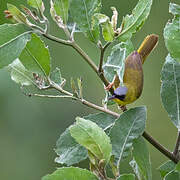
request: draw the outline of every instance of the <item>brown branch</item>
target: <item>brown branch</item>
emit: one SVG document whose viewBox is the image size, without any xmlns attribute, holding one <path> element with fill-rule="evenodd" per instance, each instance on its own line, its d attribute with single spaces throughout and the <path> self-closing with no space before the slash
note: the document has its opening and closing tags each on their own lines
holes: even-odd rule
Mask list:
<svg viewBox="0 0 180 180">
<path fill-rule="evenodd" d="M 163 154 L 175 163 L 179 163 L 177 162 L 179 161 L 177 157 L 163 146 L 149 135 L 148 133 L 144 131 L 143 136 L 146 140 L 150 143 Z"/>
</svg>

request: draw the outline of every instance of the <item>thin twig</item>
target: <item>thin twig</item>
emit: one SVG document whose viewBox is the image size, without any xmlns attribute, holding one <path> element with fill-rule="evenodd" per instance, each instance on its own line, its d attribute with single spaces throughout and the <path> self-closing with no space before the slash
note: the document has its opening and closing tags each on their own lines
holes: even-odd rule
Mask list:
<svg viewBox="0 0 180 180">
<path fill-rule="evenodd" d="M 99 74 L 98 68 L 91 58 L 86 54 L 76 42 L 72 42 L 72 46 L 83 58 L 90 66 L 98 76 L 104 84 L 106 86 L 110 85 L 109 84 L 109 81 L 105 78 L 104 73 L 100 72 Z M 111 88 L 110 89 L 109 91 L 113 94 L 114 90 L 115 89 Z"/>
<path fill-rule="evenodd" d="M 40 97 L 53 98 L 69 98 L 77 100 L 76 99 L 76 98 L 72 96 L 64 95 L 50 95 L 42 94 L 38 94 L 34 93 L 36 94 L 30 93 L 29 92 L 28 96 L 33 96 Z"/>
<path fill-rule="evenodd" d="M 48 39 L 53 41 L 64 45 L 71 46 L 71 41 L 61 39 L 49 34 L 42 33 L 42 36 L 46 37 Z"/>
<path fill-rule="evenodd" d="M 179 153 L 180 139 L 180 131 L 178 131 L 177 140 L 176 141 L 175 148 L 173 152 L 174 156 L 177 156 L 175 157 L 179 158 Z"/>
</svg>

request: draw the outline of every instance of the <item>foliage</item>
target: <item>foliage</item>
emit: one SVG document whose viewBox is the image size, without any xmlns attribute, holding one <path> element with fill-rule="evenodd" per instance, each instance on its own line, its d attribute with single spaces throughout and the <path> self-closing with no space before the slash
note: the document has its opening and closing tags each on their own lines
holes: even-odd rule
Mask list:
<svg viewBox="0 0 180 180">
<path fill-rule="evenodd" d="M 47 18 L 44 14 L 45 8 L 42 0 L 27 0 L 28 5 L 32 7 L 34 11 L 22 6 L 24 13 L 12 4 L 7 5 L 8 10 L 5 11 L 6 17 L 16 24 L 4 24 L 0 26 L 0 68 L 6 68 L 10 73 L 11 79 L 20 85 L 22 89 L 26 86 L 30 86 L 38 90 L 39 94 L 28 93 L 29 96 L 68 98 L 78 101 L 82 104 L 103 112 L 81 117 L 77 117 L 75 123 L 65 130 L 60 136 L 56 144 L 56 152 L 58 156 L 55 160 L 59 164 L 68 166 L 57 169 L 54 173 L 44 176 L 41 180 L 72 180 L 70 179 L 96 180 L 100 179 L 107 180 L 111 179 L 122 180 L 134 180 L 136 175 L 138 180 L 152 180 L 151 164 L 149 151 L 143 136 L 152 144 L 171 160 L 162 165 L 159 169 L 161 176 L 164 180 L 175 180 L 180 178 L 179 148 L 180 142 L 180 133 L 173 154 L 160 145 L 149 135 L 145 132 L 146 116 L 147 110 L 145 106 L 132 108 L 121 114 L 116 113 L 108 109 L 106 104 L 99 106 L 85 100 L 83 96 L 83 84 L 80 78 L 76 80 L 71 79 L 71 90 L 67 92 L 64 88 L 66 81 L 62 76 L 59 68 L 51 69 L 51 58 L 49 50 L 42 38 L 43 37 L 64 45 L 72 47 L 77 51 L 94 71 L 106 86 L 112 81 L 118 77 L 120 86 L 124 86 L 126 62 L 126 57 L 131 58 L 134 49 L 131 39 L 134 34 L 140 30 L 149 15 L 151 8 L 152 0 L 139 0 L 131 15 L 126 15 L 118 28 L 118 13 L 116 8 L 112 7 L 113 15 L 111 18 L 101 12 L 102 5 L 100 0 L 50 0 L 50 13 L 57 26 L 62 29 L 67 37 L 67 40 L 59 38 L 49 34 L 49 22 Z M 175 127 L 180 132 L 180 24 L 180 5 L 170 3 L 169 12 L 174 15 L 173 21 L 167 23 L 164 29 L 164 40 L 169 53 L 162 69 L 161 78 L 162 82 L 161 91 L 161 96 L 163 105 Z M 76 42 L 74 36 L 76 32 L 81 32 L 101 50 L 99 68 L 79 46 Z M 130 164 L 134 173 L 124 174 L 120 171 L 121 162 L 128 157 L 131 159 Z M 89 170 L 72 167 L 70 167 L 86 159 L 89 159 Z M 104 62 L 104 52 L 112 43 L 116 44 L 112 48 L 106 62 Z M 54 89 L 62 95 L 51 95 L 42 92 L 49 89 Z M 133 68 L 138 64 L 132 64 L 128 66 L 133 72 Z M 112 177 L 108 177 L 106 170 L 111 171 Z M 139 53 L 138 57 L 142 58 L 147 56 Z M 142 59 L 138 66 L 142 70 Z M 109 90 L 113 94 L 114 88 Z"/>
</svg>

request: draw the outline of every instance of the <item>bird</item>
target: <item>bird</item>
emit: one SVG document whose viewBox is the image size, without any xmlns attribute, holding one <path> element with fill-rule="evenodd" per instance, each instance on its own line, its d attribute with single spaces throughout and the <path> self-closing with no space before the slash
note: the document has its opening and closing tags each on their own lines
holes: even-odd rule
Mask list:
<svg viewBox="0 0 180 180">
<path fill-rule="evenodd" d="M 123 85 L 124 86 L 120 85 L 120 81 L 118 75 L 115 76 L 113 82 L 109 84 L 106 88 L 107 90 L 113 87 L 114 85 L 114 91 L 112 95 L 113 96 L 110 96 L 108 100 L 114 100 L 124 112 L 126 109 L 126 105 L 132 103 L 138 99 L 141 95 L 143 88 L 144 75 L 143 74 L 143 69 L 142 65 L 143 65 L 147 57 L 155 47 L 157 45 L 158 41 L 158 35 L 154 34 L 151 34 L 146 37 L 142 43 L 137 51 L 133 51 L 125 60 L 125 68 L 123 78 Z"/>
</svg>

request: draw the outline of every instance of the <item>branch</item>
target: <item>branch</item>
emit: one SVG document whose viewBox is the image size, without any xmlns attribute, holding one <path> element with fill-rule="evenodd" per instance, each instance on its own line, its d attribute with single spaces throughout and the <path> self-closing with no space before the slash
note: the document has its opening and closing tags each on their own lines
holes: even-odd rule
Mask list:
<svg viewBox="0 0 180 180">
<path fill-rule="evenodd" d="M 91 67 L 101 80 L 104 84 L 106 86 L 110 85 L 109 84 L 109 82 L 101 71 L 100 74 L 96 65 L 88 55 L 80 48 L 76 42 L 72 41 L 67 41 L 59 39 L 51 35 L 41 34 L 45 37 L 49 39 L 58 43 L 70 46 L 74 48 L 83 58 Z M 163 154 L 170 159 L 175 163 L 179 162 L 178 161 L 178 158 L 172 153 L 169 151 L 155 140 L 146 132 L 144 132 L 143 135 L 143 137 L 157 149 Z M 111 111 L 102 107 L 98 106 L 83 99 L 78 99 L 81 103 L 87 106 L 100 111 L 110 114 L 118 118 L 119 118 L 120 115 L 117 113 Z M 55 84 L 51 84 L 54 88 L 62 93 L 66 94 L 71 96 L 72 94 L 62 89 L 62 88 Z M 110 91 L 112 93 L 114 92 L 113 88 L 111 88 Z M 103 52 L 102 56 L 104 54 Z"/>
<path fill-rule="evenodd" d="M 70 41 L 61 39 L 49 34 L 42 33 L 42 36 L 46 37 L 48 39 L 53 41 L 64 45 L 71 46 L 71 42 Z"/>
<path fill-rule="evenodd" d="M 144 131 L 143 135 L 142 136 L 150 143 L 163 154 L 175 163 L 177 164 L 179 160 L 176 156 L 164 147 L 154 139 L 151 137 L 153 136 L 151 136 L 146 132 Z"/>
<path fill-rule="evenodd" d="M 61 44 L 65 45 L 70 46 L 76 50 L 81 56 L 90 66 L 98 76 L 104 84 L 106 86 L 110 85 L 109 84 L 109 81 L 107 80 L 102 72 L 100 73 L 99 74 L 98 68 L 94 62 L 92 60 L 80 47 L 77 43 L 73 41 L 69 41 L 63 40 L 49 34 L 41 34 L 48 39 Z M 109 91 L 113 94 L 114 90 L 112 87 Z"/>
<path fill-rule="evenodd" d="M 27 95 L 31 97 L 32 96 L 40 97 L 53 98 L 69 98 L 77 100 L 76 99 L 76 98 L 72 96 L 64 95 L 50 95 L 42 94 L 38 94 L 34 93 L 36 94 L 30 93 L 28 94 Z"/>
<path fill-rule="evenodd" d="M 178 134 L 175 146 L 174 153 L 173 151 L 174 157 L 175 155 L 178 159 L 179 157 L 179 153 L 180 139 L 180 131 L 178 131 Z"/>
</svg>

